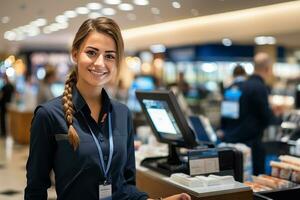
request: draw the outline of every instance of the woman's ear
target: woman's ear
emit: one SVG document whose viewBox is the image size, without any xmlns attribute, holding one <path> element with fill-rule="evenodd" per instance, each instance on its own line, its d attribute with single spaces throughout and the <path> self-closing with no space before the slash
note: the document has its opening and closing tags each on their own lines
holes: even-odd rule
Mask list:
<svg viewBox="0 0 300 200">
<path fill-rule="evenodd" d="M 77 50 L 72 50 L 72 54 L 71 52 L 72 56 L 72 60 L 74 64 L 77 64 L 77 54 L 78 56 Z"/>
</svg>

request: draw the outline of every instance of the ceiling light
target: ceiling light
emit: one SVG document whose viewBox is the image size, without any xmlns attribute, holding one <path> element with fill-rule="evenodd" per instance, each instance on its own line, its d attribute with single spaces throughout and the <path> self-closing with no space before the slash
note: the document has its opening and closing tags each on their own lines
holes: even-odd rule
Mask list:
<svg viewBox="0 0 300 200">
<path fill-rule="evenodd" d="M 160 10 L 158 8 L 154 7 L 152 7 L 151 10 L 152 13 L 156 15 L 159 15 L 160 14 Z"/>
<path fill-rule="evenodd" d="M 71 10 L 67 11 L 66 12 L 65 10 L 64 15 L 69 18 L 73 18 L 77 16 L 77 13 L 75 11 Z"/>
<path fill-rule="evenodd" d="M 178 8 L 177 9 L 181 7 L 180 3 L 176 1 L 174 1 L 173 3 L 172 1 L 172 5 L 174 8 Z"/>
<path fill-rule="evenodd" d="M 1 18 L 1 22 L 4 24 L 8 23 L 10 20 L 11 19 L 7 16 L 5 16 Z"/>
<path fill-rule="evenodd" d="M 112 5 L 116 5 L 121 3 L 121 0 L 104 0 L 104 3 Z"/>
<path fill-rule="evenodd" d="M 133 3 L 137 5 L 144 6 L 149 4 L 149 1 L 147 0 L 134 0 Z"/>
<path fill-rule="evenodd" d="M 44 34 L 48 34 L 52 33 L 50 26 L 47 26 L 43 28 L 43 32 Z"/>
<path fill-rule="evenodd" d="M 58 24 L 58 28 L 61 30 L 61 29 L 65 29 L 68 28 L 69 25 L 68 22 L 62 22 Z"/>
<path fill-rule="evenodd" d="M 151 52 L 154 53 L 162 53 L 166 51 L 166 47 L 162 44 L 153 44 L 155 45 L 151 45 L 150 48 Z"/>
<path fill-rule="evenodd" d="M 49 29 L 53 32 L 57 31 L 61 28 L 60 27 L 59 23 L 52 23 L 49 27 Z"/>
<path fill-rule="evenodd" d="M 58 15 L 57 17 L 56 15 L 55 21 L 59 23 L 62 23 L 67 21 L 68 19 L 66 16 L 62 15 Z"/>
<path fill-rule="evenodd" d="M 91 11 L 87 8 L 85 7 L 79 7 L 74 10 L 79 14 L 87 14 Z"/>
<path fill-rule="evenodd" d="M 274 37 L 270 36 L 258 36 L 257 38 L 256 36 L 254 40 L 257 45 L 271 45 L 276 43 L 276 39 Z"/>
<path fill-rule="evenodd" d="M 136 20 L 136 15 L 133 13 L 128 13 L 127 16 L 128 19 L 132 21 Z"/>
<path fill-rule="evenodd" d="M 90 12 L 88 16 L 90 17 L 88 18 L 95 19 L 102 16 L 100 13 L 96 12 L 91 12 L 91 14 Z"/>
<path fill-rule="evenodd" d="M 205 72 L 210 73 L 216 71 L 217 69 L 218 68 L 216 63 L 204 63 L 201 65 L 201 69 Z"/>
<path fill-rule="evenodd" d="M 132 11 L 134 8 L 132 4 L 127 3 L 123 3 L 119 5 L 118 4 L 118 8 L 121 10 L 126 11 Z"/>
<path fill-rule="evenodd" d="M 31 30 L 27 32 L 27 35 L 31 37 L 36 36 L 40 34 L 40 29 L 37 27 L 30 27 L 32 28 L 28 30 Z"/>
<path fill-rule="evenodd" d="M 225 46 L 231 46 L 232 45 L 232 41 L 228 38 L 224 38 L 223 40 L 222 38 L 222 44 Z"/>
<path fill-rule="evenodd" d="M 25 39 L 25 34 L 22 32 L 17 32 L 16 35 L 17 33 L 15 40 L 18 41 Z"/>
<path fill-rule="evenodd" d="M 116 14 L 116 11 L 112 8 L 103 8 L 102 11 L 103 16 L 104 15 L 111 16 Z"/>
<path fill-rule="evenodd" d="M 17 36 L 15 32 L 11 31 L 6 31 L 4 34 L 4 38 L 11 41 L 16 39 L 16 35 Z"/>
<path fill-rule="evenodd" d="M 103 6 L 99 3 L 88 3 L 86 7 L 91 10 L 100 10 L 102 7 Z"/>
<path fill-rule="evenodd" d="M 43 18 L 39 18 L 36 20 L 31 22 L 30 24 L 37 27 L 45 26 L 47 24 L 47 20 Z"/>
</svg>

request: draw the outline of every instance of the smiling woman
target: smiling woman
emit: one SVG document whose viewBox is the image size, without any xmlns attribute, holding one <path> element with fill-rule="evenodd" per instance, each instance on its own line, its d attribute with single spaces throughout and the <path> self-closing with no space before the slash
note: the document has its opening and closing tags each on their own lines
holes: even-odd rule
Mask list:
<svg viewBox="0 0 300 200">
<path fill-rule="evenodd" d="M 138 190 L 135 186 L 135 169 L 134 146 L 133 142 L 134 136 L 130 111 L 126 106 L 109 98 L 103 87 L 118 71 L 123 55 L 123 42 L 120 30 L 117 24 L 110 18 L 101 18 L 86 20 L 79 29 L 75 37 L 72 48 L 72 57 L 77 64 L 66 81 L 63 95 L 37 107 L 32 121 L 29 157 L 27 163 L 27 186 L 25 190 L 25 200 L 47 200 L 47 190 L 50 186 L 49 172 L 53 169 L 55 176 L 56 191 L 58 199 L 69 200 L 87 199 L 92 200 L 144 200 L 148 199 L 147 194 Z M 166 198 L 166 200 L 189 200 L 190 196 L 183 193 Z"/>
</svg>

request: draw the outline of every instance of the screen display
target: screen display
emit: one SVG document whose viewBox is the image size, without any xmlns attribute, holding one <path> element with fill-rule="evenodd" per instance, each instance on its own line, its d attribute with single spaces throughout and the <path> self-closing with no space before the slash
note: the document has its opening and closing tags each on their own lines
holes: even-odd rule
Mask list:
<svg viewBox="0 0 300 200">
<path fill-rule="evenodd" d="M 177 124 L 175 119 L 166 101 L 156 100 L 143 99 L 143 101 L 142 101 L 145 106 L 147 112 L 155 128 L 162 138 L 169 139 L 173 139 L 175 140 L 182 139 L 182 135 Z"/>
</svg>

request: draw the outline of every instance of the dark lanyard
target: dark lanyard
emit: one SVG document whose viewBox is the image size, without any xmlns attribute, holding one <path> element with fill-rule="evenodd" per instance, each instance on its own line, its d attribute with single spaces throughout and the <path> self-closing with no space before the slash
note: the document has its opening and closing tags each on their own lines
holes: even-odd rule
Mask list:
<svg viewBox="0 0 300 200">
<path fill-rule="evenodd" d="M 98 140 L 88 123 L 85 117 L 82 112 L 82 114 L 86 123 L 88 127 L 90 132 L 91 132 L 92 136 L 97 147 L 100 160 L 100 163 L 102 167 L 104 175 L 105 181 L 107 181 L 108 174 L 110 166 L 111 166 L 113 151 L 113 139 L 111 123 L 111 115 L 112 114 L 108 113 L 109 125 L 109 157 L 108 162 L 106 168 L 104 162 L 103 153 L 100 144 Z"/>
</svg>

